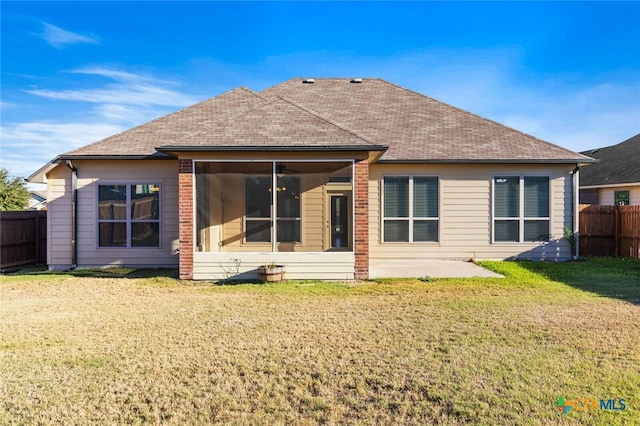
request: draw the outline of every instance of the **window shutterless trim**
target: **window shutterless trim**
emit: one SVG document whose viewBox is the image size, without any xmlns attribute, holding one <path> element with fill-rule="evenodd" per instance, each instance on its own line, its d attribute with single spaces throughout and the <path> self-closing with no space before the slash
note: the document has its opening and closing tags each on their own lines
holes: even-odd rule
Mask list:
<svg viewBox="0 0 640 426">
<path fill-rule="evenodd" d="M 163 206 L 163 181 L 159 180 L 124 181 L 111 180 L 104 182 L 96 181 L 95 192 L 96 213 L 95 242 L 96 249 L 117 250 L 117 249 L 152 250 L 156 250 L 162 248 L 163 244 L 163 223 L 162 218 Z M 140 185 L 156 186 L 159 188 L 158 193 L 158 219 L 132 219 L 132 201 L 131 187 Z M 100 219 L 100 186 L 125 186 L 125 219 Z M 158 223 L 158 246 L 132 246 L 132 225 L 137 223 Z M 100 245 L 100 223 L 125 223 L 125 237 L 126 241 L 124 246 L 104 246 Z"/>
<path fill-rule="evenodd" d="M 423 174 L 419 173 L 385 173 L 381 175 L 380 184 L 380 239 L 381 243 L 390 244 L 439 244 L 441 239 L 440 215 L 441 207 L 441 199 L 440 195 L 441 191 L 441 178 L 439 174 L 435 174 L 427 173 Z M 384 186 L 385 178 L 395 178 L 398 177 L 405 177 L 409 178 L 408 199 L 408 217 L 389 217 L 385 216 L 385 204 L 384 200 L 385 188 Z M 437 182 L 437 202 L 438 214 L 434 217 L 416 217 L 414 214 L 414 177 L 436 178 Z M 438 223 L 437 241 L 414 241 L 414 225 L 416 221 L 432 221 Z M 385 241 L 385 221 L 408 221 L 408 241 Z"/>
<path fill-rule="evenodd" d="M 503 174 L 496 174 L 491 177 L 491 214 L 492 218 L 491 223 L 492 227 L 491 232 L 491 244 L 533 244 L 546 243 L 551 240 L 551 224 L 552 202 L 551 183 L 552 179 L 550 175 L 542 174 L 530 174 L 522 175 L 505 173 Z M 549 215 L 548 217 L 529 217 L 525 216 L 525 187 L 524 182 L 525 178 L 547 178 L 548 189 L 547 196 Z M 519 192 L 518 209 L 519 215 L 511 217 L 498 217 L 495 215 L 496 197 L 496 191 L 495 184 L 497 178 L 518 178 L 518 185 Z M 518 221 L 518 241 L 496 241 L 495 235 L 496 227 L 496 221 Z M 528 221 L 547 221 L 549 231 L 547 240 L 525 240 L 525 223 Z"/>
</svg>

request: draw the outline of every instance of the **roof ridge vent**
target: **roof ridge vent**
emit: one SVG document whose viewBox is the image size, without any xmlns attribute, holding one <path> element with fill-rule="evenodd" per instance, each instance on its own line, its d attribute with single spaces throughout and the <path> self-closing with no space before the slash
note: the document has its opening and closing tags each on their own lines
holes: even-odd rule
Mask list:
<svg viewBox="0 0 640 426">
<path fill-rule="evenodd" d="M 354 78 L 349 82 L 354 83 L 362 83 L 363 81 L 363 79 L 361 78 Z"/>
<path fill-rule="evenodd" d="M 315 81 L 315 79 L 313 78 L 307 78 L 302 81 L 305 84 L 313 84 Z"/>
</svg>

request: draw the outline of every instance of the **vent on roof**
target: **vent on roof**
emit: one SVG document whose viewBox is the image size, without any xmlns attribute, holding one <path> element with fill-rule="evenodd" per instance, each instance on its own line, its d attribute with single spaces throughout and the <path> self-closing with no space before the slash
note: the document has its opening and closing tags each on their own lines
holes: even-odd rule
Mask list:
<svg viewBox="0 0 640 426">
<path fill-rule="evenodd" d="M 311 78 L 306 78 L 308 79 L 304 79 L 303 82 L 305 84 L 313 84 L 315 81 L 315 79 Z"/>
<path fill-rule="evenodd" d="M 363 79 L 362 81 L 362 78 L 355 78 L 350 81 L 352 83 L 362 83 Z"/>
</svg>

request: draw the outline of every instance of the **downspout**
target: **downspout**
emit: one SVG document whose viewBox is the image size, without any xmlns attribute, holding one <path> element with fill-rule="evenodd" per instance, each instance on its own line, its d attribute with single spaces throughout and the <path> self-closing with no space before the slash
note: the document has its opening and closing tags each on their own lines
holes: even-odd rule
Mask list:
<svg viewBox="0 0 640 426">
<path fill-rule="evenodd" d="M 72 236 L 71 240 L 72 248 L 72 262 L 70 270 L 74 270 L 77 266 L 78 249 L 77 244 L 77 213 L 78 209 L 77 200 L 77 178 L 78 172 L 77 168 L 73 166 L 71 160 L 66 160 L 67 167 L 71 170 L 72 174 L 71 184 L 72 194 L 72 210 L 71 214 L 72 224 Z"/>
<path fill-rule="evenodd" d="M 575 239 L 575 253 L 572 254 L 573 260 L 577 260 L 579 257 L 579 174 L 581 166 L 578 162 L 572 173 L 573 175 L 573 225 L 572 223 L 573 231 L 573 235 Z"/>
</svg>

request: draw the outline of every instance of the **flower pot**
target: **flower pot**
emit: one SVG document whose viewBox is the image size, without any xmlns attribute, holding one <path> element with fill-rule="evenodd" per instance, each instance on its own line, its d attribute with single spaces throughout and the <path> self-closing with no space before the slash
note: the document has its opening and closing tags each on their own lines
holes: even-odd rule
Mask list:
<svg viewBox="0 0 640 426">
<path fill-rule="evenodd" d="M 258 267 L 258 277 L 260 281 L 265 282 L 279 282 L 285 280 L 285 269 L 283 265 L 263 265 Z"/>
</svg>

